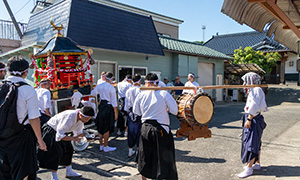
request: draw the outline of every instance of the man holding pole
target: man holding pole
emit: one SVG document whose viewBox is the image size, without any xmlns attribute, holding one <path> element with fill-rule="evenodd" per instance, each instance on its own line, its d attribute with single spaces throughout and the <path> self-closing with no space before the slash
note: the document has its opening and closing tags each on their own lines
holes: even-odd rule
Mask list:
<svg viewBox="0 0 300 180">
<path fill-rule="evenodd" d="M 141 92 L 137 97 L 134 103 L 133 108 L 133 113 L 142 116 L 142 125 L 138 156 L 138 169 L 142 176 L 142 179 L 150 178 L 153 179 L 171 179 L 175 180 L 179 178 L 178 177 L 175 162 L 175 152 L 174 141 L 173 136 L 169 127 L 170 123 L 168 112 L 176 115 L 178 112 L 178 108 L 176 102 L 172 96 L 167 91 L 159 90 L 155 91 L 151 90 L 147 90 Z M 157 87 L 159 81 L 157 75 L 149 72 L 145 79 L 145 87 Z"/>
</svg>

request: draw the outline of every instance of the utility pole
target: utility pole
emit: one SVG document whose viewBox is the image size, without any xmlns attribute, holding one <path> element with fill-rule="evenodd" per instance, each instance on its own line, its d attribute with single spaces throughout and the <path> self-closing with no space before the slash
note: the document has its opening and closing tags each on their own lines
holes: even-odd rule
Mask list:
<svg viewBox="0 0 300 180">
<path fill-rule="evenodd" d="M 22 36 L 22 33 L 18 25 L 18 23 L 17 23 L 13 14 L 7 1 L 8 0 L 3 0 L 4 3 L 9 14 L 16 29 L 21 40 Z"/>
<path fill-rule="evenodd" d="M 203 34 L 203 42 L 205 42 L 205 32 L 206 26 L 204 25 L 202 26 Z"/>
</svg>

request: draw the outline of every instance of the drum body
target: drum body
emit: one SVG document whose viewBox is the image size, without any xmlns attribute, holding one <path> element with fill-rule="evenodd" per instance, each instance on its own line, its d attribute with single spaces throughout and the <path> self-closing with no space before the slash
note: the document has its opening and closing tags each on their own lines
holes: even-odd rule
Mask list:
<svg viewBox="0 0 300 180">
<path fill-rule="evenodd" d="M 214 104 L 211 97 L 208 94 L 204 93 L 200 93 L 196 94 L 183 94 L 176 100 L 178 105 L 178 114 L 177 116 L 180 121 L 184 121 L 186 122 L 192 127 L 196 124 L 201 126 L 206 125 L 210 122 L 213 116 L 214 112 Z"/>
</svg>

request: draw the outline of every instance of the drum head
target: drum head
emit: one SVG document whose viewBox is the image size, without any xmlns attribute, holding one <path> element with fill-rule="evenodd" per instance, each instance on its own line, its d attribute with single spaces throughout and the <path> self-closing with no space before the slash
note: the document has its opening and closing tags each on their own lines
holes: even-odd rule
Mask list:
<svg viewBox="0 0 300 180">
<path fill-rule="evenodd" d="M 197 122 L 198 123 L 202 125 L 205 125 L 209 123 L 213 116 L 214 110 L 214 106 L 213 102 L 211 98 L 208 94 L 204 94 L 205 93 L 198 95 L 198 96 L 194 102 L 193 104 L 193 108 L 192 109 L 193 113 L 192 113 L 194 118 Z"/>
</svg>

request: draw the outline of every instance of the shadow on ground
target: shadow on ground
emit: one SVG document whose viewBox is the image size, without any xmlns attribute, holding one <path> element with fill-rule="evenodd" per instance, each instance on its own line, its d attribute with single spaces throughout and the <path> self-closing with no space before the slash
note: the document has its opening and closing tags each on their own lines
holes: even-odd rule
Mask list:
<svg viewBox="0 0 300 180">
<path fill-rule="evenodd" d="M 273 176 L 278 177 L 300 177 L 300 166 L 278 166 L 270 165 L 272 166 L 264 167 L 263 167 L 261 171 L 255 171 L 255 175 Z"/>
<path fill-rule="evenodd" d="M 299 100 L 300 96 L 300 89 L 292 88 L 282 88 L 278 87 L 278 88 L 270 87 L 266 96 L 266 100 L 269 107 L 279 105 L 283 103 L 283 102 L 298 103 L 300 102 Z"/>
<path fill-rule="evenodd" d="M 226 161 L 225 159 L 217 158 L 206 158 L 194 156 L 190 156 L 188 154 L 192 151 L 184 151 L 177 149 L 175 149 L 176 158 L 176 162 L 181 162 L 198 163 L 225 163 Z"/>
</svg>

